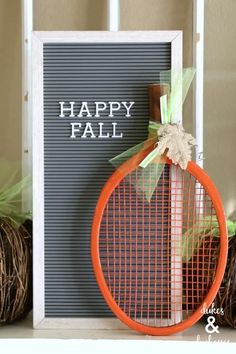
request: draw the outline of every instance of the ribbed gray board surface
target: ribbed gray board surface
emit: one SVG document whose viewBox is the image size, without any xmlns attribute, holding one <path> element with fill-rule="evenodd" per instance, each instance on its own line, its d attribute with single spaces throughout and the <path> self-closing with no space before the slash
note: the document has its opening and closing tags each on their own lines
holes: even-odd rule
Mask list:
<svg viewBox="0 0 236 354">
<path fill-rule="evenodd" d="M 145 139 L 147 135 L 148 115 L 148 100 L 147 89 L 148 85 L 159 80 L 158 71 L 167 70 L 171 68 L 171 45 L 167 43 L 126 43 L 99 43 L 93 44 L 56 43 L 44 44 L 44 174 L 45 223 L 45 317 L 101 317 L 112 316 L 99 291 L 93 273 L 90 257 L 90 237 L 93 212 L 102 187 L 114 169 L 107 160 Z M 77 108 L 82 101 L 87 101 L 93 116 L 95 112 L 93 101 L 136 101 L 129 118 L 124 117 L 124 109 L 117 113 L 113 119 L 108 117 L 108 109 L 101 114 L 101 118 L 59 118 L 59 101 L 75 101 L 78 105 L 74 112 L 78 114 Z M 106 132 L 112 133 L 111 121 L 117 123 L 117 133 L 123 132 L 123 139 L 83 139 L 79 137 L 75 139 L 70 139 L 70 122 L 80 122 L 84 125 L 88 120 L 94 127 L 94 134 L 98 134 L 97 122 L 103 122 Z"/>
</svg>

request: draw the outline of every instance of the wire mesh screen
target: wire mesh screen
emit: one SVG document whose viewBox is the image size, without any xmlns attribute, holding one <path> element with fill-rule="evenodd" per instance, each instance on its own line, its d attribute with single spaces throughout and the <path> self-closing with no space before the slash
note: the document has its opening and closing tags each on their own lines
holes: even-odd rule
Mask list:
<svg viewBox="0 0 236 354">
<path fill-rule="evenodd" d="M 140 170 L 136 170 L 125 177 L 113 191 L 104 210 L 100 229 L 99 250 L 102 270 L 109 290 L 116 303 L 130 318 L 142 324 L 159 327 L 174 325 L 191 316 L 195 309 L 202 304 L 213 282 L 216 269 L 219 250 L 219 239 L 212 234 L 212 225 L 218 223 L 211 199 L 201 184 L 190 173 L 175 166 L 165 165 L 164 169 L 149 203 L 145 197 L 145 193 L 137 193 L 134 184 L 135 180 L 147 185 L 148 181 L 146 173 L 140 174 Z"/>
</svg>

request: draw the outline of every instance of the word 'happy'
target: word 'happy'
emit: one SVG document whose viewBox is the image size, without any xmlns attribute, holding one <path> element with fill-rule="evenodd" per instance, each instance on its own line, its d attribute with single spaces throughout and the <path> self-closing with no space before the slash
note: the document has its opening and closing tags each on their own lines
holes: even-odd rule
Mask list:
<svg viewBox="0 0 236 354">
<path fill-rule="evenodd" d="M 123 114 L 124 117 L 131 117 L 131 109 L 135 102 L 129 101 L 131 102 L 121 101 L 123 102 L 113 101 L 106 102 L 102 101 L 96 101 L 93 103 L 88 104 L 88 102 L 84 101 L 78 104 L 72 101 L 66 103 L 62 101 L 59 102 L 60 108 L 60 112 L 59 117 L 62 118 L 100 118 L 101 116 L 109 118 L 113 118 L 119 114 L 119 116 Z M 86 122 L 70 122 L 71 129 L 71 133 L 70 138 L 74 139 L 78 137 L 83 138 L 123 138 L 123 133 L 118 131 L 118 122 L 106 122 L 106 123 L 98 121 L 99 122 L 93 123 L 88 121 Z"/>
</svg>

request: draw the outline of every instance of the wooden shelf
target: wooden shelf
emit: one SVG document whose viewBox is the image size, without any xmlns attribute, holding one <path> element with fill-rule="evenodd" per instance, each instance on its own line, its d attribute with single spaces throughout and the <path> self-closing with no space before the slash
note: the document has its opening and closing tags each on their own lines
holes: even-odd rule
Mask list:
<svg viewBox="0 0 236 354">
<path fill-rule="evenodd" d="M 0 327 L 0 339 L 18 338 L 40 339 L 44 338 L 51 339 L 113 339 L 120 340 L 124 339 L 131 340 L 152 340 L 185 341 L 196 341 L 227 342 L 227 341 L 236 343 L 236 330 L 229 328 L 220 327 L 220 334 L 212 334 L 211 337 L 205 332 L 205 323 L 198 323 L 187 331 L 172 336 L 164 337 L 158 337 L 146 336 L 132 331 L 128 329 L 126 330 L 75 330 L 61 330 L 63 329 L 55 330 L 48 330 L 38 329 L 36 330 L 32 328 L 32 316 L 28 316 L 28 318 L 24 320 L 11 325 L 7 325 Z"/>
</svg>

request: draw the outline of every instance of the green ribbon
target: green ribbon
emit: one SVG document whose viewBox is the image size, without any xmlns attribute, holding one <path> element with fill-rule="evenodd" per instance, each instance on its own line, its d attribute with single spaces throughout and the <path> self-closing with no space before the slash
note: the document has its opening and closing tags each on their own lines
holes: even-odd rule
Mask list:
<svg viewBox="0 0 236 354">
<path fill-rule="evenodd" d="M 3 161 L 1 161 L 0 164 L 0 218 L 7 218 L 13 223 L 16 228 L 20 227 L 26 219 L 31 219 L 33 215 L 29 212 L 22 212 L 22 192 L 31 185 L 31 178 L 28 176 L 19 181 L 15 183 L 17 176 L 18 166 L 15 164 Z"/>
<path fill-rule="evenodd" d="M 168 97 L 167 107 L 165 115 L 165 121 L 162 123 L 177 123 L 175 120 L 176 115 L 180 112 L 184 103 L 190 87 L 196 72 L 195 68 L 189 67 L 191 68 L 187 68 L 180 70 L 176 70 L 176 69 L 165 71 L 160 72 L 160 84 L 169 84 L 171 88 L 171 91 Z"/>
<path fill-rule="evenodd" d="M 182 239 L 182 258 L 183 262 L 188 262 L 194 255 L 201 246 L 204 239 L 210 236 L 216 237 L 220 237 L 219 228 L 219 224 L 216 216 L 206 216 L 199 221 L 185 232 Z M 236 221 L 227 220 L 227 225 L 228 237 L 236 236 Z"/>
<path fill-rule="evenodd" d="M 154 148 L 144 159 L 139 165 L 140 167 L 145 168 L 152 162 L 154 158 L 158 156 L 157 149 L 158 148 Z M 158 131 L 161 126 L 161 123 L 157 123 L 152 121 L 149 122 L 149 126 L 148 128 L 149 132 L 155 131 L 158 139 Z"/>
<path fill-rule="evenodd" d="M 140 167 L 145 168 L 149 165 L 149 164 L 157 155 L 156 147 L 155 149 L 151 151 L 139 165 Z M 161 123 L 158 123 L 150 121 L 149 123 L 148 130 L 150 132 L 155 131 L 158 139 L 158 130 L 161 126 Z"/>
</svg>

